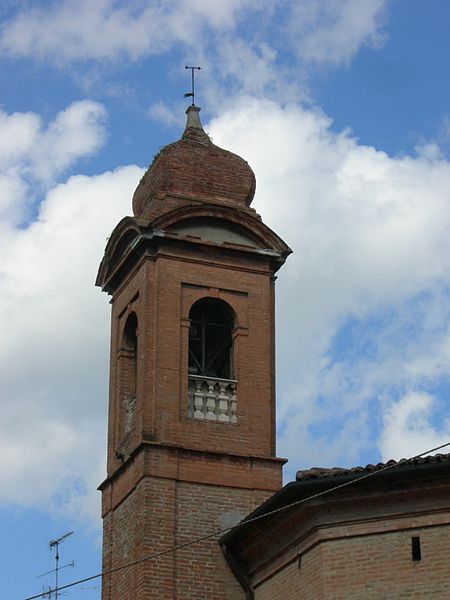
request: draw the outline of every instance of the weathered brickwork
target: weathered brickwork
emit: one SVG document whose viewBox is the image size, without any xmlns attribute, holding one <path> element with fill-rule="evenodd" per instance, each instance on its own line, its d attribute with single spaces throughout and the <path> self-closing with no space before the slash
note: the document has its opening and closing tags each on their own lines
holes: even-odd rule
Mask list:
<svg viewBox="0 0 450 600">
<path fill-rule="evenodd" d="M 178 543 L 184 543 L 196 536 L 208 535 L 212 531 L 219 530 L 234 524 L 269 496 L 263 492 L 246 491 L 229 488 L 225 490 L 214 486 L 205 487 L 194 484 L 179 483 L 178 488 L 177 507 Z M 243 590 L 230 572 L 216 538 L 179 550 L 176 559 L 177 583 L 176 598 L 189 598 L 227 600 L 245 600 Z"/>
<path fill-rule="evenodd" d="M 248 164 L 239 156 L 215 146 L 204 131 L 189 127 L 185 132 L 182 139 L 162 149 L 142 179 L 133 196 L 133 209 L 135 216 L 154 218 L 161 210 L 167 210 L 167 200 L 174 202 L 177 194 L 205 201 L 231 202 L 245 207 L 251 203 L 255 190 L 255 176 Z"/>
<path fill-rule="evenodd" d="M 183 256 L 165 253 L 143 263 L 128 287 L 117 296 L 113 305 L 112 346 L 119 346 L 130 311 L 136 314 L 138 323 L 136 404 L 133 410 L 133 431 L 125 441 L 118 432 L 126 430 L 124 424 L 119 422 L 127 416 L 123 406 L 123 386 L 118 385 L 120 367 L 116 352 L 112 352 L 110 424 L 116 424 L 111 428 L 108 462 L 109 471 L 120 466 L 122 458 L 116 454 L 129 454 L 141 439 L 141 434 L 151 440 L 184 445 L 191 448 L 237 452 L 244 455 L 273 456 L 275 444 L 274 413 L 274 343 L 273 328 L 274 310 L 273 289 L 274 281 L 268 266 L 254 261 L 241 262 L 241 270 L 235 270 L 230 260 L 212 260 L 201 253 L 186 249 Z M 192 305 L 198 300 L 206 297 L 219 298 L 229 305 L 235 315 L 234 336 L 234 370 L 238 385 L 238 419 L 236 424 L 226 426 L 217 423 L 192 421 L 189 417 L 187 390 L 189 312 Z M 118 355 L 121 362 L 129 358 L 122 353 Z"/>
<path fill-rule="evenodd" d="M 161 479 L 147 476 L 134 489 L 115 509 L 107 514 L 104 525 L 104 569 L 108 570 L 116 568 L 233 525 L 254 509 L 269 496 L 268 492 Z M 103 587 L 103 599 L 141 600 L 183 598 L 199 600 L 244 600 L 244 591 L 229 570 L 215 537 L 120 571 L 104 578 Z"/>
<path fill-rule="evenodd" d="M 250 206 L 255 190 L 254 173 L 242 158 L 214 146 L 200 126 L 197 107 L 189 107 L 188 126 L 180 141 L 163 149 L 138 185 L 133 200 L 134 217 L 124 217 L 109 239 L 96 282 L 112 296 L 111 353 L 107 478 L 101 486 L 104 527 L 102 599 L 109 600 L 279 600 L 298 598 L 316 600 L 370 600 L 389 598 L 450 598 L 449 455 L 399 463 L 352 469 L 312 469 L 298 473 L 296 481 L 280 490 L 282 460 L 275 457 L 275 409 L 274 298 L 275 274 L 291 251 Z M 201 306 L 210 307 L 226 306 L 226 369 L 202 367 L 190 344 L 197 343 L 197 328 L 206 322 L 190 316 Z M 193 540 L 225 529 L 255 510 L 267 519 L 241 523 L 238 529 L 190 544 Z M 413 561 L 411 537 L 420 539 L 421 558 Z M 224 326 L 218 311 L 208 325 L 219 328 Z M 217 336 L 210 354 L 221 351 Z M 338 481 L 353 485 L 332 490 Z M 295 501 L 295 508 L 277 511 Z"/>
<path fill-rule="evenodd" d="M 265 225 L 249 205 L 254 195 L 254 174 L 242 158 L 215 147 L 203 131 L 195 127 L 186 131 L 182 140 L 165 148 L 139 184 L 133 202 L 135 217 L 124 218 L 111 235 L 96 283 L 112 295 L 111 354 L 107 478 L 101 486 L 104 524 L 104 571 L 110 571 L 227 527 L 248 514 L 280 488 L 282 460 L 275 458 L 275 433 L 274 275 L 291 250 Z M 103 578 L 103 600 L 244 600 L 245 594 L 225 560 L 217 537 L 111 573 Z M 233 420 L 221 421 L 211 411 L 206 398 L 203 419 L 195 418 L 188 392 L 190 310 L 195 303 L 204 299 L 226 306 L 230 321 L 232 363 L 229 367 L 235 389 Z"/>
<path fill-rule="evenodd" d="M 152 554 L 163 551 L 173 546 L 175 541 L 174 528 L 175 513 L 173 509 L 175 485 L 173 481 L 155 479 L 151 481 L 142 481 L 125 500 L 105 517 L 104 534 L 104 569 L 108 570 L 123 566 Z M 103 578 L 103 598 L 107 599 L 142 600 L 149 598 L 160 598 L 164 600 L 173 598 L 173 583 L 174 557 L 172 553 L 162 557 L 124 569 Z"/>
<path fill-rule="evenodd" d="M 450 525 L 366 535 L 327 541 L 315 546 L 295 560 L 291 562 L 256 588 L 255 600 L 281 600 L 286 598 L 286 589 L 289 589 L 289 598 L 309 598 L 329 600 L 378 600 L 386 598 L 435 598 L 443 600 L 450 598 L 449 558 L 450 554 Z M 422 556 L 420 561 L 412 561 L 411 540 L 412 535 L 420 537 Z"/>
</svg>

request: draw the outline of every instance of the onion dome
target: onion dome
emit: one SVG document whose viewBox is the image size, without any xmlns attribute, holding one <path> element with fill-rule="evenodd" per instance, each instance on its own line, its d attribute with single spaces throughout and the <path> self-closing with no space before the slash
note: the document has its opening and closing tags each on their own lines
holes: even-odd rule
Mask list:
<svg viewBox="0 0 450 600">
<path fill-rule="evenodd" d="M 200 107 L 190 106 L 187 110 L 187 124 L 181 139 L 163 148 L 156 157 L 136 188 L 133 198 L 133 215 L 138 218 L 148 218 L 156 209 L 157 213 L 169 198 L 182 200 L 232 204 L 237 204 L 245 207 L 250 205 L 255 193 L 255 175 L 247 162 L 237 155 L 215 146 L 203 129 L 199 116 Z"/>
</svg>

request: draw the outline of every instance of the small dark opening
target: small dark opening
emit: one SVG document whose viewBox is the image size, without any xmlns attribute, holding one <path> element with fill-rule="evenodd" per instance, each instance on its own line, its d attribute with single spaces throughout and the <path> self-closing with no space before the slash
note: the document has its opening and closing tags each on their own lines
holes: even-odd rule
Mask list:
<svg viewBox="0 0 450 600">
<path fill-rule="evenodd" d="M 228 379 L 232 376 L 232 318 L 227 306 L 220 301 L 212 299 L 203 299 L 195 304 L 190 311 L 189 352 L 189 374 Z"/>
<path fill-rule="evenodd" d="M 412 550 L 412 560 L 415 561 L 421 561 L 421 550 L 420 537 L 416 536 L 418 537 L 413 537 L 411 538 Z"/>
<path fill-rule="evenodd" d="M 137 333 L 138 325 L 136 313 L 132 312 L 127 319 L 124 329 L 123 339 L 123 343 L 126 348 L 135 352 L 137 348 Z"/>
<path fill-rule="evenodd" d="M 137 343 L 138 323 L 136 314 L 133 311 L 128 317 L 124 328 L 122 348 L 128 352 L 127 356 L 122 358 L 122 385 L 126 400 L 132 400 L 136 398 L 137 374 Z"/>
</svg>

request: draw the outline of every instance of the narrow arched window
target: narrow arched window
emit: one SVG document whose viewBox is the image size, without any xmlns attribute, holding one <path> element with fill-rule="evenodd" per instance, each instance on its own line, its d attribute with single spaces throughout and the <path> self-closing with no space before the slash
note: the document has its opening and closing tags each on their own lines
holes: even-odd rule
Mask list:
<svg viewBox="0 0 450 600">
<path fill-rule="evenodd" d="M 189 316 L 190 320 L 189 341 L 189 374 L 215 378 L 229 379 L 233 378 L 232 359 L 232 333 L 233 319 L 231 310 L 226 303 L 217 299 L 206 298 L 195 303 L 191 309 Z"/>
<path fill-rule="evenodd" d="M 136 314 L 133 311 L 128 317 L 124 327 L 121 347 L 120 352 L 120 367 L 121 391 L 123 418 L 123 430 L 126 434 L 131 430 L 134 419 L 136 398 L 137 380 L 137 337 L 138 323 Z"/>
</svg>

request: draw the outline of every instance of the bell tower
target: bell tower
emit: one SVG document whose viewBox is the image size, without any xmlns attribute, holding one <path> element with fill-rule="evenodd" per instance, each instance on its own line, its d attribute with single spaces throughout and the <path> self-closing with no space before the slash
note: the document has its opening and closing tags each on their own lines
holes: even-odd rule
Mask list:
<svg viewBox="0 0 450 600">
<path fill-rule="evenodd" d="M 119 569 L 104 577 L 102 600 L 238 600 L 246 596 L 229 569 L 215 538 L 164 553 L 174 547 L 236 523 L 280 488 L 283 460 L 275 457 L 274 275 L 291 251 L 288 246 L 267 226 L 250 206 L 255 190 L 255 177 L 249 165 L 240 157 L 214 145 L 201 126 L 198 106 L 188 107 L 187 126 L 180 140 L 163 148 L 141 180 L 133 197 L 133 217 L 125 217 L 116 227 L 107 244 L 95 283 L 110 295 L 112 304 L 107 479 L 101 484 L 104 527 L 103 566 L 105 571 Z M 118 569 L 158 553 L 162 555 Z"/>
</svg>

